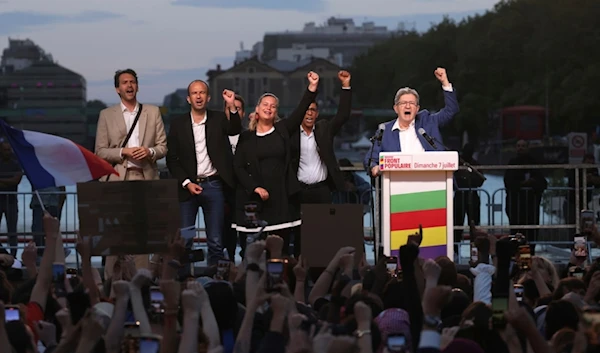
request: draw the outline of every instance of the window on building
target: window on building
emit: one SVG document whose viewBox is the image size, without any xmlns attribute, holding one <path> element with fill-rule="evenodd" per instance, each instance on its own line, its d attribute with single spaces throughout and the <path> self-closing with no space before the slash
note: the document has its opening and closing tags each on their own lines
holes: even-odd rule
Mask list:
<svg viewBox="0 0 600 353">
<path fill-rule="evenodd" d="M 264 77 L 262 80 L 262 85 L 265 87 L 269 86 L 268 85 L 268 81 L 269 81 L 267 77 Z"/>
<path fill-rule="evenodd" d="M 240 83 L 240 79 L 239 77 L 235 77 L 234 80 L 234 85 L 237 87 L 239 87 Z"/>
<path fill-rule="evenodd" d="M 247 73 L 255 73 L 255 68 L 253 67 L 249 67 L 247 71 L 249 72 Z"/>
<path fill-rule="evenodd" d="M 247 78 L 247 90 L 248 94 L 253 95 L 255 94 L 255 81 L 253 78 L 249 78 L 248 80 Z"/>
</svg>

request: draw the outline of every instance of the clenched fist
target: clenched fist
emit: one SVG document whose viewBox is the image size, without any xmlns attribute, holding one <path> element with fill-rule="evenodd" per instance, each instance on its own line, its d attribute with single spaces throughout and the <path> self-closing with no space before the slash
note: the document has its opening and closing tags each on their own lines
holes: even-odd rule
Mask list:
<svg viewBox="0 0 600 353">
<path fill-rule="evenodd" d="M 342 70 L 338 72 L 338 78 L 342 84 L 342 87 L 350 87 L 350 82 L 351 76 L 349 72 L 345 70 Z"/>
<path fill-rule="evenodd" d="M 316 92 L 316 91 L 318 87 L 319 80 L 319 76 L 316 72 L 312 71 L 311 71 L 307 74 L 308 82 L 309 80 L 309 85 L 308 89 L 312 92 Z"/>
<path fill-rule="evenodd" d="M 230 107 L 234 105 L 235 97 L 235 92 L 231 91 L 233 90 L 224 89 L 222 94 L 224 100 L 227 104 Z"/>
<path fill-rule="evenodd" d="M 434 72 L 435 77 L 442 83 L 442 86 L 448 86 L 451 84 L 450 83 L 447 76 L 446 69 L 444 68 L 438 67 Z"/>
</svg>

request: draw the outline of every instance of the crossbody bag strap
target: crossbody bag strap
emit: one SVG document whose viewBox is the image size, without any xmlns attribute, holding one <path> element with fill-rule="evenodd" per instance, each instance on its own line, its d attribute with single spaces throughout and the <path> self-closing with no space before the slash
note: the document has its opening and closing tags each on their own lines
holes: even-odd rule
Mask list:
<svg viewBox="0 0 600 353">
<path fill-rule="evenodd" d="M 143 106 L 142 104 L 139 104 L 139 108 L 132 125 L 129 130 L 127 135 L 121 146 L 121 148 L 125 148 L 129 140 L 130 139 L 134 129 L 136 126 L 141 115 L 142 110 Z"/>
<path fill-rule="evenodd" d="M 143 105 L 140 102 L 139 106 L 138 111 L 130 128 L 122 144 L 121 143 L 121 148 L 125 148 L 127 144 L 130 139 L 133 132 L 137 124 L 142 112 Z M 105 181 L 109 181 L 111 174 L 109 174 L 106 179 Z M 116 165 L 117 164 L 112 164 L 113 169 Z"/>
</svg>

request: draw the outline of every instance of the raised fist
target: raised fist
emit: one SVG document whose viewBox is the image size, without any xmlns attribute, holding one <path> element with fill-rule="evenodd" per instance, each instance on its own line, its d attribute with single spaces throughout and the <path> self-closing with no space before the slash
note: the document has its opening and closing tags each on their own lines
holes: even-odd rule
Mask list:
<svg viewBox="0 0 600 353">
<path fill-rule="evenodd" d="M 338 72 L 338 78 L 342 84 L 342 87 L 350 87 L 350 82 L 351 76 L 349 72 L 345 70 L 342 70 Z"/>
<path fill-rule="evenodd" d="M 226 103 L 230 106 L 231 106 L 234 104 L 235 98 L 235 92 L 231 91 L 233 90 L 224 89 L 223 92 L 223 98 Z"/>
<path fill-rule="evenodd" d="M 319 76 L 316 72 L 312 71 L 310 71 L 307 76 L 309 83 L 309 85 L 318 85 L 319 81 Z"/>
<path fill-rule="evenodd" d="M 446 69 L 444 68 L 438 67 L 434 72 L 435 77 L 441 82 L 443 86 L 447 86 L 449 85 L 449 81 L 447 76 Z"/>
</svg>

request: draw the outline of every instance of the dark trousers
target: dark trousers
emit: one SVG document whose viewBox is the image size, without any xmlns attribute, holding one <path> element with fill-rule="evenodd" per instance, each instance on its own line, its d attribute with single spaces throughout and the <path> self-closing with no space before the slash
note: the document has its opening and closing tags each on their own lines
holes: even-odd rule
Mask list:
<svg viewBox="0 0 600 353">
<path fill-rule="evenodd" d="M 223 183 L 220 179 L 216 178 L 215 179 L 201 183 L 202 191 L 199 195 L 194 195 L 186 201 L 180 203 L 180 207 L 182 228 L 189 227 L 195 225 L 199 207 L 202 207 L 206 231 L 206 235 L 208 250 L 207 262 L 208 266 L 218 265 L 218 260 L 223 258 L 223 244 L 222 240 L 223 236 L 224 220 L 225 198 L 223 190 Z"/>
<path fill-rule="evenodd" d="M 45 245 L 45 233 L 43 227 L 43 209 L 39 206 L 35 206 L 32 208 L 33 216 L 31 228 L 33 238 L 37 248 L 38 256 L 39 257 L 43 256 Z M 54 206 L 46 206 L 46 210 L 54 217 L 58 218 L 60 221 L 60 216 L 58 207 Z"/>
<path fill-rule="evenodd" d="M 302 187 L 300 194 L 300 200 L 301 204 L 332 204 L 332 194 L 330 189 L 326 181 L 325 181 L 309 185 L 301 183 Z M 301 227 L 296 227 L 294 230 L 294 255 L 297 257 L 301 254 Z"/>
<path fill-rule="evenodd" d="M 16 195 L 0 195 L 0 223 L 3 215 L 6 219 L 7 228 L 8 244 L 10 248 L 11 248 L 9 252 L 13 257 L 17 255 L 18 238 L 17 233 L 18 211 L 18 203 Z"/>
<path fill-rule="evenodd" d="M 234 223 L 235 215 L 235 191 L 228 187 L 224 187 L 225 202 L 224 217 L 223 240 L 223 245 L 227 252 L 228 256 L 231 261 L 235 261 L 235 253 L 238 243 L 238 233 L 236 229 L 232 228 L 232 223 Z M 241 243 L 241 236 L 240 241 Z"/>
<path fill-rule="evenodd" d="M 506 213 L 508 217 L 510 225 L 540 225 L 540 208 L 541 198 L 538 194 L 522 192 L 519 194 L 507 194 L 506 201 Z M 511 229 L 511 234 L 521 233 L 526 237 L 529 242 L 537 241 L 538 229 Z"/>
<path fill-rule="evenodd" d="M 476 191 L 468 192 L 470 191 L 456 191 L 454 197 L 454 226 L 460 226 L 464 225 L 465 214 L 468 221 L 467 225 L 470 225 L 472 221 L 476 226 L 480 225 L 480 198 Z M 454 241 L 457 242 L 461 241 L 465 230 L 456 230 L 454 233 Z"/>
</svg>

